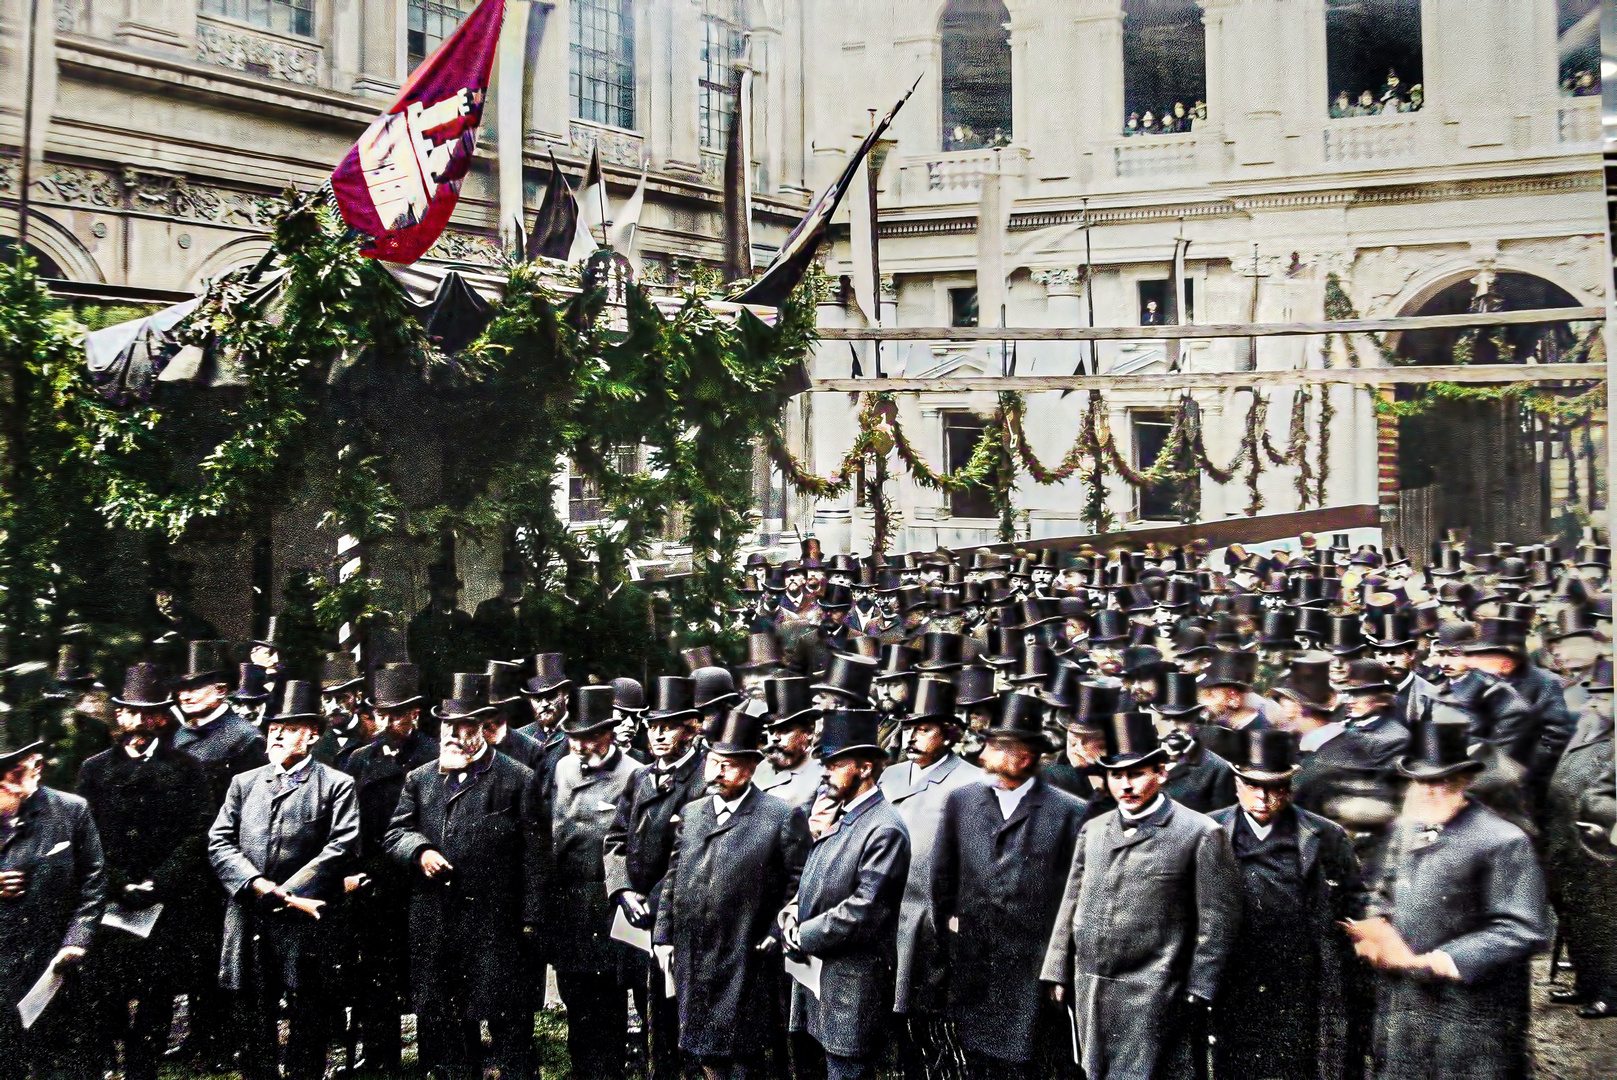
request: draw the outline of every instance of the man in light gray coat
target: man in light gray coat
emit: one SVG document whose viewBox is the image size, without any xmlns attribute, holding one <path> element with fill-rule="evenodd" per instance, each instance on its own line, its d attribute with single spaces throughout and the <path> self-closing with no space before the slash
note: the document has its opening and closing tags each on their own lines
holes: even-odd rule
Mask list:
<svg viewBox="0 0 1617 1080">
<path fill-rule="evenodd" d="M 900 910 L 893 1010 L 899 1017 L 894 1030 L 899 1042 L 899 1063 L 905 1077 L 926 1075 L 926 1064 L 945 1052 L 945 1033 L 940 1029 L 941 1005 L 932 989 L 932 957 L 938 936 L 932 921 L 932 854 L 944 803 L 952 790 L 981 780 L 982 771 L 953 753 L 960 734 L 955 718 L 956 686 L 943 678 L 922 677 L 917 684 L 912 714 L 901 719 L 906 760 L 883 771 L 879 787 L 902 819 L 910 834 L 911 856 L 908 878 Z"/>
<path fill-rule="evenodd" d="M 1240 884 L 1228 839 L 1213 820 L 1173 802 L 1160 791 L 1166 779 L 1165 756 L 1149 716 L 1138 712 L 1113 715 L 1107 727 L 1107 755 L 1100 760 L 1118 808 L 1086 823 L 1080 833 L 1067 884 L 1041 974 L 1057 1001 L 1070 999 L 1075 1014 L 1082 1065 L 1088 1080 L 1179 1080 L 1199 1074 L 1198 1059 L 1205 1064 L 1207 1016 L 1240 919 Z"/>
</svg>

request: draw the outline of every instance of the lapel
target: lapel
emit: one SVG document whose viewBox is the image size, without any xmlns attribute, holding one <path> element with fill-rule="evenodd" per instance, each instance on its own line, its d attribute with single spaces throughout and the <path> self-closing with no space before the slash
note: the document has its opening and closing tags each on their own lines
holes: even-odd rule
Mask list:
<svg viewBox="0 0 1617 1080">
<path fill-rule="evenodd" d="M 1317 860 L 1320 847 L 1320 837 L 1317 825 L 1306 817 L 1301 810 L 1293 806 L 1289 810 L 1296 818 L 1298 829 L 1298 840 L 1299 876 L 1303 883 L 1307 881 Z"/>
<path fill-rule="evenodd" d="M 1036 775 L 1029 782 L 1034 786 L 1023 797 L 1010 817 L 1004 821 L 997 832 L 997 837 L 1002 837 L 1006 831 L 1028 819 L 1044 800 L 1044 786 L 1041 778 Z M 997 810 L 997 796 L 989 789 L 990 796 L 995 799 Z"/>
<path fill-rule="evenodd" d="M 710 839 L 736 826 L 742 817 L 751 814 L 760 794 L 755 787 L 749 786 L 740 803 L 724 823 L 716 825 L 707 835 Z M 703 800 L 709 813 L 714 815 L 716 821 L 716 809 L 710 796 L 704 796 Z"/>
<path fill-rule="evenodd" d="M 272 765 L 264 778 L 271 795 L 271 803 L 274 807 L 299 790 L 306 783 L 311 781 L 314 770 L 319 767 L 317 762 L 311 761 L 295 773 L 286 776 L 277 791 L 278 774 Z"/>
<path fill-rule="evenodd" d="M 1170 821 L 1174 804 L 1171 799 L 1164 796 L 1162 807 L 1149 817 L 1141 821 L 1126 823 L 1120 808 L 1113 812 L 1113 819 L 1107 830 L 1107 839 L 1109 850 L 1116 851 L 1141 843 L 1150 838 Z M 1124 836 L 1125 827 L 1134 828 L 1134 836 Z"/>
<path fill-rule="evenodd" d="M 891 802 L 896 803 L 907 799 L 923 790 L 928 785 L 923 781 L 917 782 L 915 765 L 911 762 L 906 762 L 906 771 L 902 780 L 894 785 L 893 789 L 884 792 Z"/>
<path fill-rule="evenodd" d="M 817 843 L 822 843 L 835 837 L 839 837 L 850 828 L 875 805 L 886 800 L 878 785 L 874 790 L 874 795 L 861 802 L 857 808 L 841 817 L 834 826 L 823 835 Z"/>
<path fill-rule="evenodd" d="M 28 798 L 18 807 L 16 824 L 6 831 L 4 838 L 0 840 L 0 857 L 9 853 L 14 844 L 34 831 L 33 820 L 37 813 L 41 795 L 37 792 Z M 26 849 L 22 848 L 22 853 L 26 858 Z"/>
</svg>

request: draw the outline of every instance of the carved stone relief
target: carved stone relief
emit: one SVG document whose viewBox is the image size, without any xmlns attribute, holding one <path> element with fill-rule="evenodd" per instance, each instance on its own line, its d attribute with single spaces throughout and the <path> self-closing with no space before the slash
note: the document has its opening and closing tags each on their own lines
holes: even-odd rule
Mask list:
<svg viewBox="0 0 1617 1080">
<path fill-rule="evenodd" d="M 304 48 L 285 41 L 199 20 L 197 24 L 196 45 L 197 59 L 202 62 L 234 70 L 303 85 L 318 85 L 321 52 L 317 46 Z"/>
</svg>

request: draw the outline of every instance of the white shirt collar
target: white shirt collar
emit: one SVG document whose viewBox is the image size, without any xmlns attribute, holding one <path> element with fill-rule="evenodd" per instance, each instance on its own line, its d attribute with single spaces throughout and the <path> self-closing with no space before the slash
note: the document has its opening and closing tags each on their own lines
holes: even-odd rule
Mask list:
<svg viewBox="0 0 1617 1080">
<path fill-rule="evenodd" d="M 716 816 L 725 812 L 734 813 L 745 799 L 750 789 L 750 785 L 742 794 L 732 801 L 726 801 L 719 795 L 715 793 L 712 797 Z"/>
<path fill-rule="evenodd" d="M 276 775 L 281 776 L 289 776 L 294 775 L 308 768 L 314 759 L 312 754 L 305 754 L 300 760 L 289 768 L 284 768 L 279 765 L 275 766 Z"/>
<path fill-rule="evenodd" d="M 1248 813 L 1243 810 L 1242 815 L 1245 819 L 1247 825 L 1259 840 L 1266 840 L 1274 829 L 1274 821 L 1267 825 L 1261 825 Z"/>
<path fill-rule="evenodd" d="M 1160 809 L 1166 797 L 1159 791 L 1154 800 L 1139 812 L 1135 813 L 1130 812 L 1119 805 L 1118 812 L 1125 820 L 1136 821 L 1150 817 Z"/>
<path fill-rule="evenodd" d="M 1311 753 L 1316 751 L 1345 730 L 1345 721 L 1335 721 L 1307 733 L 1300 738 L 1298 748 L 1300 753 Z"/>
<path fill-rule="evenodd" d="M 855 808 L 877 795 L 880 789 L 874 785 L 870 789 L 855 798 L 844 806 L 844 814 L 852 812 Z"/>
<path fill-rule="evenodd" d="M 123 748 L 128 757 L 144 759 L 149 761 L 153 758 L 158 748 L 159 738 L 153 737 L 148 742 L 145 748 L 137 753 L 130 753 L 131 749 L 128 743 L 123 744 Z"/>
<path fill-rule="evenodd" d="M 998 801 L 1003 816 L 1007 821 L 1014 814 L 1020 803 L 1032 788 L 1034 777 L 1029 777 L 1014 789 L 1003 789 L 986 780 Z"/>
</svg>

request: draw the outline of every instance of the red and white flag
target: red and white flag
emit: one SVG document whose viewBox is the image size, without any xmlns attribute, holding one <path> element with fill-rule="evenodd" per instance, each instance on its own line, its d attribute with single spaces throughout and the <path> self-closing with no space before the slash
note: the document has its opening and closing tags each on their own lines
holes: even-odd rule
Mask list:
<svg viewBox="0 0 1617 1080">
<path fill-rule="evenodd" d="M 396 263 L 413 263 L 438 239 L 456 206 L 461 182 L 471 163 L 499 37 L 506 0 L 484 0 L 412 74 L 386 112 L 374 120 L 333 173 L 330 181 L 342 216 L 349 226 L 371 238 L 363 254 Z"/>
</svg>

